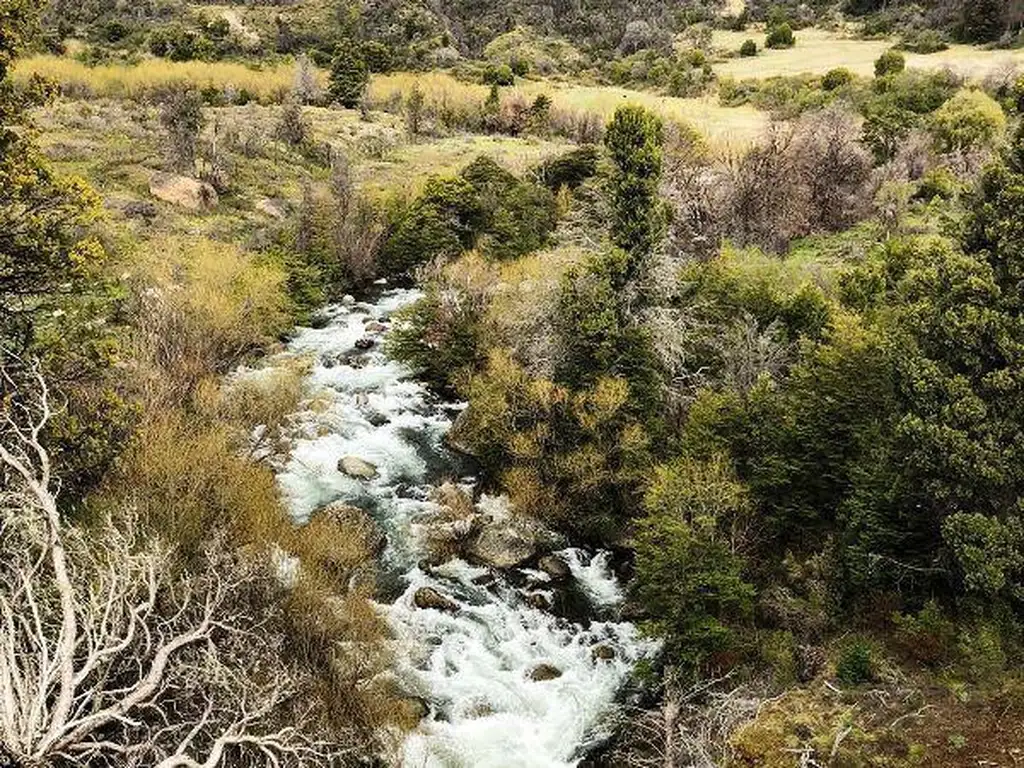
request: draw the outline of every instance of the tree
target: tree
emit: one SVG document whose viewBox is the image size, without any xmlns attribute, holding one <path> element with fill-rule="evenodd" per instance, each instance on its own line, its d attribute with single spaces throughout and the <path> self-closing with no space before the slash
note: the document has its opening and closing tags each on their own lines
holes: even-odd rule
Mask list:
<svg viewBox="0 0 1024 768">
<path fill-rule="evenodd" d="M 732 626 L 751 615 L 754 588 L 742 578 L 742 561 L 739 554 L 744 544 L 744 532 L 749 523 L 750 508 L 746 490 L 738 481 L 727 460 L 717 456 L 703 462 L 684 457 L 658 469 L 643 502 L 648 514 L 637 523 L 636 550 L 636 577 L 632 586 L 635 597 L 651 616 L 650 624 L 657 632 L 666 636 L 666 649 L 673 659 L 695 667 L 711 653 L 728 647 Z"/>
<path fill-rule="evenodd" d="M 357 52 L 355 44 L 350 41 L 341 43 L 337 54 L 332 64 L 329 85 L 330 96 L 344 107 L 349 109 L 353 109 L 359 106 L 362 100 L 369 82 L 369 71 L 365 63 Z"/>
<path fill-rule="evenodd" d="M 1005 4 L 999 0 L 972 0 L 962 4 L 963 12 L 961 30 L 963 39 L 968 42 L 979 43 L 990 42 L 997 39 L 1006 27 Z"/>
<path fill-rule="evenodd" d="M 901 144 L 909 135 L 918 118 L 914 112 L 902 108 L 888 100 L 884 99 L 867 107 L 861 140 L 871 150 L 877 164 L 883 164 L 893 159 L 899 150 Z"/>
<path fill-rule="evenodd" d="M 408 97 L 405 101 L 404 107 L 407 131 L 411 137 L 415 138 L 420 134 L 425 103 L 425 96 L 418 79 L 414 84 L 412 89 Z"/>
<path fill-rule="evenodd" d="M 614 245 L 629 255 L 621 278 L 627 282 L 641 278 L 649 261 L 663 225 L 658 190 L 662 167 L 663 126 L 660 118 L 639 106 L 626 106 L 617 109 L 606 130 L 604 142 L 616 167 L 612 182 L 613 199 L 612 206 L 611 238 Z"/>
</svg>

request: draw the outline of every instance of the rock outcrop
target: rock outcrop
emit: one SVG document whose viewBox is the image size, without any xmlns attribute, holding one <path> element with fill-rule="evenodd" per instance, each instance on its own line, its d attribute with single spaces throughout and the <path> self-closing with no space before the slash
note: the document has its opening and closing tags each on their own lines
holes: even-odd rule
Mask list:
<svg viewBox="0 0 1024 768">
<path fill-rule="evenodd" d="M 216 207 L 218 203 L 218 196 L 216 191 L 210 184 L 187 177 L 160 172 L 156 172 L 150 179 L 149 189 L 151 194 L 158 199 L 192 211 L 208 211 Z"/>
</svg>

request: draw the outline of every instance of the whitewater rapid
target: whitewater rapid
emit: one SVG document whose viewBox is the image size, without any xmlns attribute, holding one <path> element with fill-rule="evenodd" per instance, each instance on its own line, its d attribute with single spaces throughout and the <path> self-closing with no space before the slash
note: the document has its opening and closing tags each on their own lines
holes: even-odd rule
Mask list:
<svg viewBox="0 0 1024 768">
<path fill-rule="evenodd" d="M 442 442 L 461 406 L 439 401 L 400 364 L 388 358 L 383 349 L 383 328 L 376 324 L 419 297 L 414 290 L 387 291 L 375 302 L 329 307 L 324 327 L 299 329 L 284 357 L 307 356 L 312 363 L 305 380 L 303 409 L 291 421 L 288 457 L 278 469 L 278 482 L 293 517 L 300 523 L 325 504 L 341 500 L 366 509 L 388 536 L 380 567 L 391 596 L 379 605 L 395 635 L 396 674 L 405 692 L 428 703 L 429 713 L 405 739 L 399 764 L 405 768 L 561 768 L 578 765 L 588 748 L 605 739 L 617 696 L 635 664 L 657 650 L 632 624 L 614 620 L 614 608 L 623 599 L 621 587 L 609 567 L 609 555 L 570 548 L 558 553 L 570 568 L 576 586 L 590 604 L 586 626 L 532 607 L 525 600 L 526 591 L 545 594 L 547 575 L 532 569 L 487 579 L 488 570 L 456 559 L 438 567 L 419 567 L 423 557 L 418 525 L 437 510 L 430 500 L 432 488 L 451 479 L 471 488 L 475 480 L 460 469 L 459 459 L 447 451 Z M 412 596 L 422 587 L 431 587 L 459 604 L 457 614 L 415 607 Z M 338 460 L 353 455 L 377 466 L 377 477 L 359 481 L 338 471 Z M 541 664 L 552 665 L 562 674 L 553 680 L 534 681 L 529 672 Z M 359 351 L 356 343 L 370 337 L 376 341 L 372 349 Z M 597 645 L 614 652 L 613 658 L 598 658 Z M 503 504 L 502 499 L 484 499 L 484 503 Z"/>
</svg>

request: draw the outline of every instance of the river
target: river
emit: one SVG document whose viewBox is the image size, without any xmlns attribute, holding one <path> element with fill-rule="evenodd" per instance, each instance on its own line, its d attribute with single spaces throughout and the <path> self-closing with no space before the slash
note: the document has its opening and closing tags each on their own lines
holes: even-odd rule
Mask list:
<svg viewBox="0 0 1024 768">
<path fill-rule="evenodd" d="M 586 601 L 584 617 L 558 617 L 527 603 L 524 595 L 553 589 L 542 571 L 525 569 L 486 578 L 487 570 L 456 559 L 435 567 L 422 566 L 422 524 L 435 510 L 430 491 L 441 482 L 453 479 L 471 490 L 476 482 L 467 467 L 444 447 L 443 438 L 463 405 L 439 401 L 402 365 L 388 358 L 382 344 L 385 331 L 377 325 L 374 347 L 357 351 L 357 342 L 374 333 L 366 324 L 384 319 L 419 296 L 414 290 L 389 290 L 373 302 L 328 307 L 324 327 L 299 329 L 289 345 L 288 355 L 307 355 L 314 361 L 305 381 L 303 410 L 292 420 L 289 457 L 278 470 L 278 481 L 292 516 L 300 523 L 325 504 L 341 500 L 366 509 L 387 534 L 388 544 L 381 561 L 380 608 L 394 632 L 397 677 L 407 693 L 427 701 L 430 712 L 404 740 L 399 765 L 407 768 L 564 768 L 577 765 L 591 748 L 606 738 L 617 698 L 636 663 L 657 650 L 632 624 L 614 619 L 623 591 L 609 567 L 609 553 L 570 548 L 557 553 L 570 566 L 575 587 Z M 415 607 L 413 596 L 421 587 L 431 587 L 459 604 L 456 613 Z M 352 455 L 377 465 L 377 477 L 359 481 L 337 470 L 338 460 Z M 549 665 L 562 674 L 552 679 L 534 680 L 529 673 L 540 665 Z M 613 658 L 596 658 L 596 646 L 613 649 Z M 503 506 L 502 498 L 481 497 L 479 504 Z"/>
</svg>

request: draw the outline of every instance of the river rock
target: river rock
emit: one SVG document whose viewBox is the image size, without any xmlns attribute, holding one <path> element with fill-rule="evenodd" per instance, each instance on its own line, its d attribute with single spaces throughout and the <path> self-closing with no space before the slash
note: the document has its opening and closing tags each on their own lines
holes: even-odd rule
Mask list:
<svg viewBox="0 0 1024 768">
<path fill-rule="evenodd" d="M 157 172 L 150 178 L 149 189 L 151 194 L 158 199 L 192 211 L 204 211 L 214 209 L 218 202 L 218 196 L 216 191 L 210 184 L 187 177 L 167 173 Z"/>
<path fill-rule="evenodd" d="M 549 576 L 552 582 L 559 582 L 567 580 L 571 577 L 571 570 L 564 560 L 556 555 L 549 554 L 541 557 L 538 561 L 538 568 Z"/>
<path fill-rule="evenodd" d="M 537 610 L 545 611 L 549 610 L 551 606 L 549 599 L 543 593 L 531 593 L 526 596 L 526 603 Z"/>
<path fill-rule="evenodd" d="M 372 333 L 382 333 L 387 330 L 387 326 L 377 321 L 370 321 L 365 326 L 365 331 Z"/>
<path fill-rule="evenodd" d="M 356 341 L 354 345 L 356 349 L 365 351 L 370 349 L 375 346 L 376 342 L 373 338 L 363 337 Z"/>
<path fill-rule="evenodd" d="M 422 587 L 415 592 L 414 597 L 414 603 L 418 608 L 425 609 L 433 609 L 446 612 L 456 612 L 459 608 L 458 604 L 431 587 Z"/>
<path fill-rule="evenodd" d="M 538 682 L 546 681 L 556 679 L 562 676 L 562 671 L 551 664 L 543 663 L 534 667 L 529 671 L 528 676 L 531 680 Z"/>
<path fill-rule="evenodd" d="M 338 461 L 338 470 L 351 477 L 369 480 L 378 476 L 377 466 L 365 460 L 355 456 L 345 456 Z"/>
<path fill-rule="evenodd" d="M 314 519 L 322 519 L 359 538 L 363 547 L 375 556 L 379 556 L 387 546 L 387 537 L 370 515 L 357 507 L 341 502 L 335 502 L 314 513 Z"/>
<path fill-rule="evenodd" d="M 601 660 L 610 661 L 616 657 L 616 653 L 614 649 L 608 645 L 600 644 L 592 648 L 591 654 L 593 661 Z"/>
<path fill-rule="evenodd" d="M 485 525 L 477 536 L 467 548 L 467 555 L 474 562 L 500 569 L 514 568 L 531 559 L 536 554 L 536 542 L 533 537 L 514 525 L 493 522 Z"/>
</svg>

